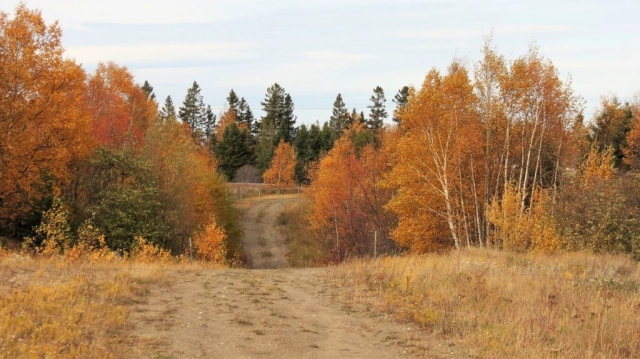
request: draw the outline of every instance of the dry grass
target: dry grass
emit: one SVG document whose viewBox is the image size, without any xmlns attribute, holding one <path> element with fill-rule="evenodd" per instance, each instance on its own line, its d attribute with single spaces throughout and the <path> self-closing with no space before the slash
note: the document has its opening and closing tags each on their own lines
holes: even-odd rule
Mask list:
<svg viewBox="0 0 640 359">
<path fill-rule="evenodd" d="M 305 217 L 308 211 L 307 202 L 301 201 L 289 205 L 276 219 L 276 224 L 283 227 L 288 248 L 287 256 L 287 260 L 290 266 L 295 267 L 308 267 L 323 266 L 328 264 L 329 253 L 329 249 L 327 245 L 318 239 L 316 235 L 310 230 L 308 223 Z"/>
<path fill-rule="evenodd" d="M 133 260 L 123 260 L 111 257 L 102 261 L 89 258 L 71 259 L 67 256 L 34 257 L 5 252 L 0 255 L 0 358 L 115 358 L 128 357 L 137 340 L 131 336 L 133 329 L 129 314 L 136 305 L 144 302 L 150 287 L 169 284 L 166 270 L 188 270 L 203 264 L 173 263 L 144 263 Z"/>
<path fill-rule="evenodd" d="M 485 250 L 471 250 L 443 255 L 417 256 L 398 258 L 383 258 L 375 260 L 358 260 L 338 267 L 332 274 L 336 284 L 345 288 L 351 305 L 364 305 L 395 314 L 400 318 L 418 323 L 434 336 L 446 338 L 464 353 L 479 358 L 640 358 L 640 270 L 638 264 L 626 258 L 603 255 L 599 256 L 579 253 L 555 255 L 518 254 Z"/>
</svg>

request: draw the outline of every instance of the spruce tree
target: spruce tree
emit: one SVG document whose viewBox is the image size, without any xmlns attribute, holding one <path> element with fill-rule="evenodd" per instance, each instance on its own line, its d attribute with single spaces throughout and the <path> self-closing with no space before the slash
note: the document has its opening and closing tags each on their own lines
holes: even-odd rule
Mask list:
<svg viewBox="0 0 640 359">
<path fill-rule="evenodd" d="M 220 171 L 226 176 L 229 181 L 233 180 L 238 169 L 243 166 L 251 162 L 251 151 L 247 144 L 247 140 L 248 132 L 240 130 L 236 123 L 232 123 L 225 128 L 222 139 L 217 145 L 215 153 L 220 162 L 219 167 Z"/>
<path fill-rule="evenodd" d="M 205 131 L 207 124 L 207 119 L 206 108 L 203 101 L 203 97 L 200 93 L 200 87 L 194 80 L 192 87 L 188 89 L 183 105 L 179 109 L 179 118 L 190 127 L 193 139 L 202 142 L 204 139 Z"/>
<path fill-rule="evenodd" d="M 237 95 L 233 89 L 231 89 L 229 95 L 226 99 L 228 103 L 229 107 L 229 109 L 234 111 L 235 115 L 235 118 L 238 119 L 239 101 L 240 103 L 240 101 Z"/>
<path fill-rule="evenodd" d="M 343 131 L 347 128 L 349 120 L 349 114 L 344 102 L 340 93 L 339 93 L 336 98 L 333 105 L 332 115 L 329 121 L 329 125 L 334 132 L 336 138 L 339 138 L 342 134 Z"/>
<path fill-rule="evenodd" d="M 263 102 L 261 102 L 265 115 L 261 120 L 260 126 L 261 131 L 265 124 L 267 128 L 273 128 L 276 135 L 273 139 L 274 141 L 274 146 L 278 144 L 281 139 L 287 142 L 292 142 L 295 135 L 295 127 L 296 118 L 294 114 L 294 105 L 291 96 L 277 83 L 267 89 L 267 93 Z"/>
<path fill-rule="evenodd" d="M 156 96 L 154 92 L 154 88 L 150 85 L 148 81 L 145 80 L 144 84 L 141 87 L 141 88 L 145 93 L 148 101 L 149 100 L 155 100 Z"/>
<path fill-rule="evenodd" d="M 393 101 L 396 105 L 396 109 L 394 110 L 393 117 L 394 122 L 400 123 L 400 115 L 402 111 L 406 106 L 409 100 L 409 86 L 403 86 L 394 97 Z"/>
<path fill-rule="evenodd" d="M 260 130 L 256 139 L 255 154 L 255 158 L 256 166 L 261 174 L 269 167 L 276 147 L 274 140 L 276 137 L 276 133 L 273 124 L 263 120 L 260 125 Z"/>
<path fill-rule="evenodd" d="M 295 135 L 295 127 L 296 117 L 294 114 L 294 104 L 290 94 L 286 93 L 285 97 L 283 105 L 284 105 L 280 122 L 277 123 L 278 141 L 283 140 L 289 143 L 293 142 Z"/>
<path fill-rule="evenodd" d="M 237 114 L 236 121 L 240 123 L 244 123 L 250 131 L 252 137 L 258 133 L 260 129 L 256 125 L 255 121 L 254 116 L 247 102 L 243 96 L 240 100 L 237 106 L 237 110 L 238 110 Z"/>
<path fill-rule="evenodd" d="M 385 106 L 386 100 L 383 89 L 378 85 L 374 90 L 374 92 L 370 99 L 373 104 L 367 107 L 370 109 L 370 114 L 366 124 L 368 129 L 374 131 L 382 127 L 385 120 L 388 116 Z"/>
<path fill-rule="evenodd" d="M 212 137 L 214 137 L 217 117 L 213 112 L 213 111 L 210 105 L 207 105 L 207 107 L 205 111 L 205 118 L 206 118 L 204 131 L 204 135 L 207 140 L 211 140 Z"/>
<path fill-rule="evenodd" d="M 161 110 L 160 111 L 160 116 L 163 121 L 164 122 L 173 121 L 177 120 L 176 111 L 175 107 L 172 100 L 170 96 L 167 96 L 167 97 L 163 106 Z"/>
</svg>

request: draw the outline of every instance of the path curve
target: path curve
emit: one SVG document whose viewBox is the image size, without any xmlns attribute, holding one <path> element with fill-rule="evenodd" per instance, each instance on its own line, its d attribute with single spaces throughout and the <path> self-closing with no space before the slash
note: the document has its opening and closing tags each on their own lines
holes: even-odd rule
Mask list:
<svg viewBox="0 0 640 359">
<path fill-rule="evenodd" d="M 365 308 L 354 308 L 346 302 L 344 289 L 333 284 L 329 278 L 330 268 L 286 268 L 286 246 L 274 222 L 283 209 L 297 199 L 285 198 L 265 198 L 250 204 L 242 215 L 246 249 L 253 260 L 253 268 L 271 268 L 267 269 L 184 270 L 165 273 L 170 279 L 165 287 L 151 289 L 148 303 L 140 304 L 134 312 L 132 320 L 136 326 L 136 335 L 139 345 L 131 351 L 131 358 L 276 358 L 289 359 L 312 358 L 452 358 L 446 345 L 436 344 L 421 330 L 412 325 L 399 323 L 388 316 Z M 261 255 L 264 250 L 272 251 L 272 256 Z"/>
</svg>

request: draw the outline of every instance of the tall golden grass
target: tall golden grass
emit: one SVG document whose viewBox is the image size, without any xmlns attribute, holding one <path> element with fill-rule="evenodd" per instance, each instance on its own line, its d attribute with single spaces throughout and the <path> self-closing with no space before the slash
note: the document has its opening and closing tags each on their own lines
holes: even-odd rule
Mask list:
<svg viewBox="0 0 640 359">
<path fill-rule="evenodd" d="M 489 250 L 474 249 L 442 255 L 415 256 L 352 261 L 336 268 L 332 275 L 336 284 L 349 290 L 348 300 L 392 313 L 398 317 L 419 324 L 433 335 L 450 341 L 463 354 L 481 358 L 640 358 L 640 270 L 637 263 L 624 257 L 575 253 L 553 255 L 531 254 L 519 254 Z"/>
<path fill-rule="evenodd" d="M 171 258 L 169 253 L 139 239 L 139 246 L 125 259 L 101 248 L 75 246 L 59 255 L 29 255 L 0 249 L 0 358 L 116 358 L 131 357 L 131 351 L 136 345 L 130 314 L 137 304 L 144 303 L 150 288 L 165 284 L 170 280 L 172 270 L 191 270 L 215 265 L 207 263 L 189 263 L 183 258 L 179 259 Z"/>
</svg>

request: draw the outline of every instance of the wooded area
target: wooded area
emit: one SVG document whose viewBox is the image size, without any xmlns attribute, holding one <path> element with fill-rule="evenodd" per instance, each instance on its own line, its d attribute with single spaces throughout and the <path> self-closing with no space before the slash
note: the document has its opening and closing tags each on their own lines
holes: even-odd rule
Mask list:
<svg viewBox="0 0 640 359">
<path fill-rule="evenodd" d="M 39 12 L 20 5 L 14 14 L 0 14 L 0 236 L 17 239 L 34 248 L 44 245 L 62 250 L 83 241 L 97 242 L 101 237 L 110 249 L 128 254 L 142 239 L 176 254 L 184 253 L 191 238 L 203 258 L 232 262 L 240 259 L 238 216 L 227 193 L 226 181 L 265 182 L 279 187 L 308 186 L 308 221 L 319 239 L 332 244 L 331 260 L 374 254 L 374 240 L 377 253 L 428 252 L 475 246 L 518 251 L 585 250 L 595 252 L 627 253 L 640 260 L 640 119 L 640 98 L 626 103 L 611 95 L 605 96 L 593 119 L 583 119 L 583 102 L 554 66 L 534 45 L 523 55 L 509 61 L 487 39 L 482 49 L 483 59 L 469 68 L 454 59 L 445 72 L 430 70 L 420 88 L 402 87 L 394 97 L 393 125 L 387 124 L 386 98 L 382 87 L 374 87 L 368 115 L 355 107 L 350 112 L 339 93 L 328 122 L 297 126 L 293 98 L 277 82 L 268 88 L 261 104 L 264 115 L 256 119 L 246 100 L 230 89 L 227 108 L 217 115 L 206 103 L 195 80 L 178 109 L 170 96 L 159 106 L 152 85 L 145 81 L 141 86 L 124 65 L 102 62 L 92 74 L 64 56 L 59 24 L 46 24 Z"/>
</svg>

